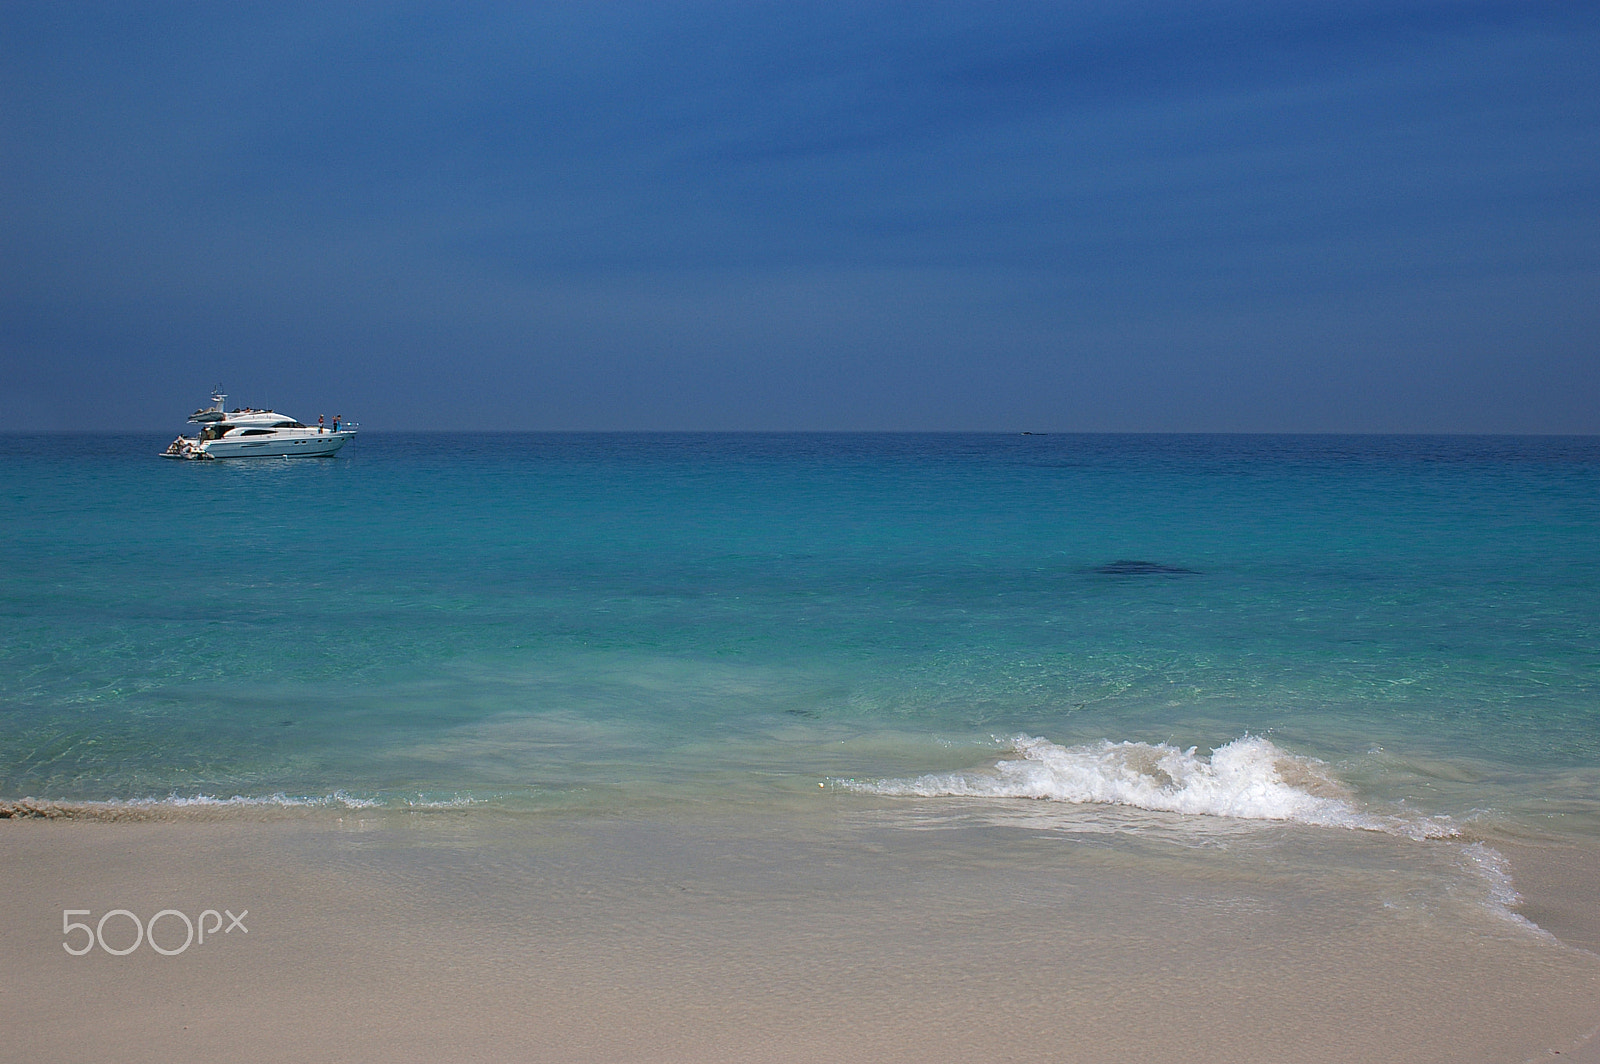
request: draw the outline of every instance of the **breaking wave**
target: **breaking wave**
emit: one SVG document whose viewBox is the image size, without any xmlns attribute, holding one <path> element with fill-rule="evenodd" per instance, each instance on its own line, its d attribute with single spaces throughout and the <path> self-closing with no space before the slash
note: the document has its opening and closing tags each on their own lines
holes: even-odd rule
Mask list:
<svg viewBox="0 0 1600 1064">
<path fill-rule="evenodd" d="M 1000 760 L 989 770 L 933 774 L 910 779 L 870 781 L 840 781 L 841 786 L 860 792 L 891 796 L 1013 798 L 1120 805 L 1183 814 L 1280 821 L 1378 831 L 1419 839 L 1454 836 L 1459 832 L 1447 818 L 1376 814 L 1362 808 L 1322 761 L 1285 752 L 1265 738 L 1247 735 L 1214 750 L 1209 758 L 1171 745 L 1108 741 L 1066 748 L 1039 737 L 1018 736 L 1011 740 L 1014 758 Z"/>
</svg>

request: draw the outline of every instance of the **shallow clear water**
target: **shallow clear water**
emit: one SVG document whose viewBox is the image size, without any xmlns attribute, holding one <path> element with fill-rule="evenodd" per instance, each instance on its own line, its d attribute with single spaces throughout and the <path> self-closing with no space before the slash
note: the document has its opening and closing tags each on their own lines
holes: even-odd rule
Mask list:
<svg viewBox="0 0 1600 1064">
<path fill-rule="evenodd" d="M 1103 740 L 1214 749 L 1251 734 L 1296 757 L 1321 759 L 1325 788 L 1352 809 L 1454 818 L 1501 817 L 1587 829 L 1600 802 L 1600 439 L 1532 438 L 903 435 L 366 435 L 331 460 L 172 463 L 155 458 L 166 439 L 138 436 L 0 437 L 0 796 L 74 800 L 339 794 L 386 803 L 471 800 L 512 808 L 612 806 L 669 797 L 757 803 L 853 782 L 958 773 L 985 780 L 1019 734 L 1069 749 Z"/>
</svg>

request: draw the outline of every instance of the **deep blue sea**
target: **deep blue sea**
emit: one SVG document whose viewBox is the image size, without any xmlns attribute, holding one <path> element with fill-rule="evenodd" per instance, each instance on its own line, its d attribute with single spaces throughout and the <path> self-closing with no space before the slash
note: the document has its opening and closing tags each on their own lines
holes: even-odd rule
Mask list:
<svg viewBox="0 0 1600 1064">
<path fill-rule="evenodd" d="M 451 803 L 513 809 L 601 809 L 664 801 L 761 804 L 819 788 L 1112 802 L 1185 812 L 1309 819 L 1393 817 L 1415 825 L 1499 817 L 1592 829 L 1600 754 L 1600 438 L 800 434 L 366 434 L 332 459 L 171 462 L 158 458 L 165 436 L 0 436 L 0 797 L 84 801 L 239 799 L 409 806 Z"/>
</svg>

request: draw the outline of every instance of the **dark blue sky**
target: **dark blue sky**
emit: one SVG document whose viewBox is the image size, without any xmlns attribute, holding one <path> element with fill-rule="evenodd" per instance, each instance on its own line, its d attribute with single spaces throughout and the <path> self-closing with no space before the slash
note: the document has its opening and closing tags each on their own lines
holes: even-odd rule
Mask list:
<svg viewBox="0 0 1600 1064">
<path fill-rule="evenodd" d="M 757 3 L 362 4 L 7 4 L 0 8 L 0 427 L 176 429 L 218 380 L 238 402 L 356 418 L 368 429 L 987 429 L 1175 431 L 1600 432 L 1600 5 L 1592 3 Z"/>
</svg>

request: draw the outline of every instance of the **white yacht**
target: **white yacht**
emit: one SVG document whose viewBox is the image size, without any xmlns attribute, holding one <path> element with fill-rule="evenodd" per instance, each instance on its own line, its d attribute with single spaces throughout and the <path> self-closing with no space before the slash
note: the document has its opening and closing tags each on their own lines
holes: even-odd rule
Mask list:
<svg viewBox="0 0 1600 1064">
<path fill-rule="evenodd" d="M 245 457 L 308 457 L 333 455 L 356 433 L 356 426 L 337 417 L 332 425 L 308 426 L 275 411 L 246 408 L 225 411 L 226 396 L 219 388 L 211 397 L 211 405 L 198 410 L 187 419 L 202 426 L 196 437 L 179 436 L 163 453 L 163 457 L 198 460 Z"/>
</svg>

